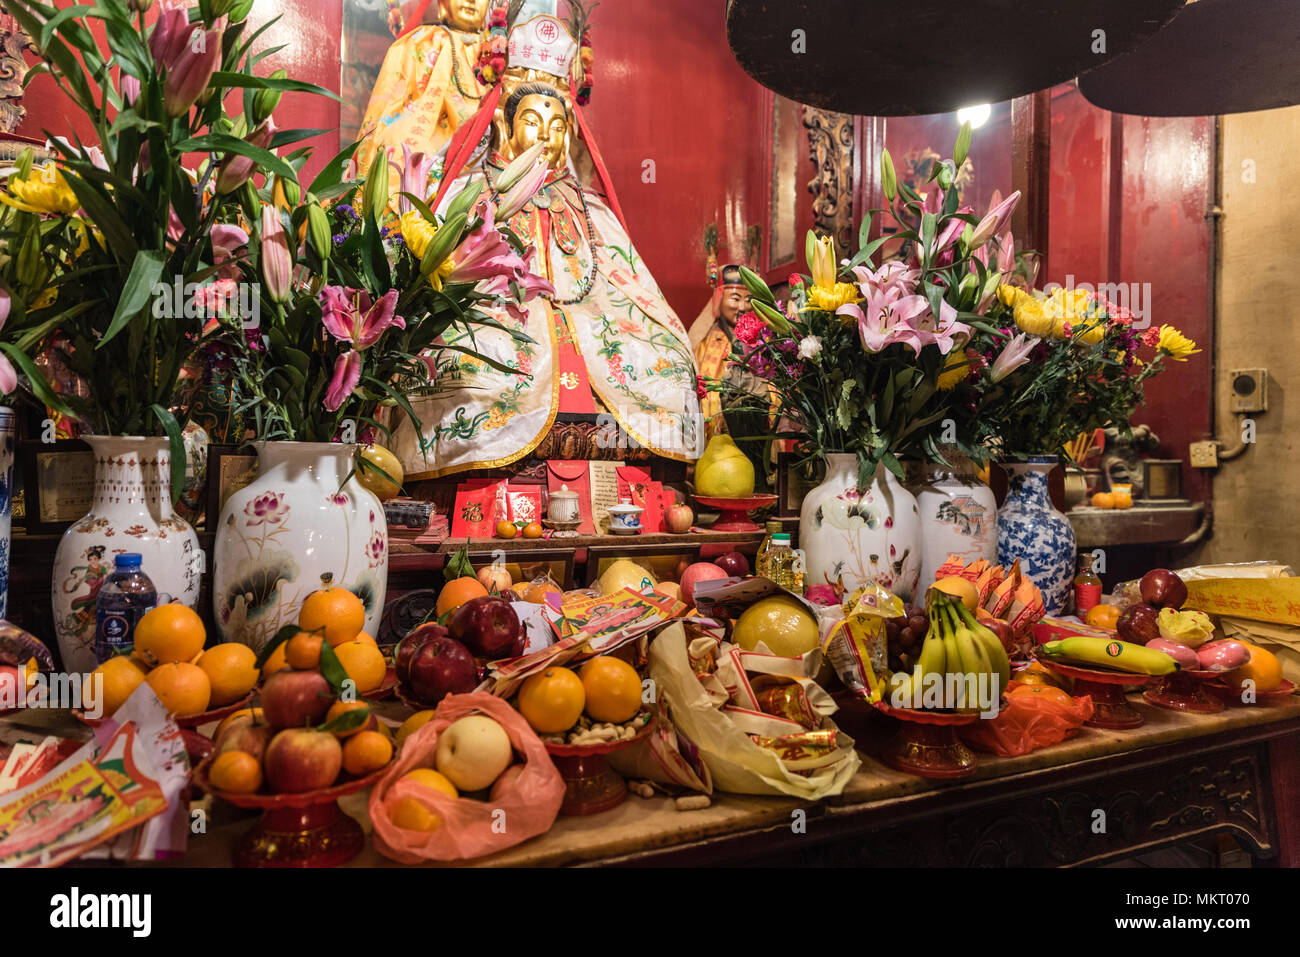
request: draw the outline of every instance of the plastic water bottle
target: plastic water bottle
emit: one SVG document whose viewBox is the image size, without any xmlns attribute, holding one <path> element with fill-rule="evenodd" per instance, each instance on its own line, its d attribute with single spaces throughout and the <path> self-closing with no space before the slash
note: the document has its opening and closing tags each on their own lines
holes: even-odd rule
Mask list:
<svg viewBox="0 0 1300 957">
<path fill-rule="evenodd" d="M 96 627 L 93 647 L 97 660 L 101 663 L 118 654 L 130 652 L 133 647 L 134 630 L 140 619 L 158 604 L 157 590 L 147 575 L 141 569 L 142 555 L 134 553 L 118 554 L 115 559 L 115 570 L 101 588 L 96 599 Z"/>
</svg>

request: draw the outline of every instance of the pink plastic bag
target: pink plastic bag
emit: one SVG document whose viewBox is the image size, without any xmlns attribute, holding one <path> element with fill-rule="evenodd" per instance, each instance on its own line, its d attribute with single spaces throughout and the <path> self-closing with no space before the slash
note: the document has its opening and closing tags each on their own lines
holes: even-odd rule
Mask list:
<svg viewBox="0 0 1300 957">
<path fill-rule="evenodd" d="M 480 857 L 508 848 L 550 829 L 565 795 L 565 785 L 540 740 L 520 714 L 504 700 L 483 692 L 446 696 L 437 707 L 434 717 L 406 740 L 398 760 L 373 788 L 368 805 L 375 842 L 381 853 L 401 863 L 416 863 L 427 860 L 449 861 Z M 457 719 L 479 712 L 501 723 L 521 761 L 502 773 L 514 779 L 498 780 L 496 800 L 486 801 L 452 797 L 413 782 L 399 782 L 400 778 L 415 767 L 433 767 L 439 735 Z M 405 797 L 414 798 L 441 818 L 441 826 L 430 832 L 408 830 L 392 824 L 391 812 L 398 801 Z"/>
</svg>

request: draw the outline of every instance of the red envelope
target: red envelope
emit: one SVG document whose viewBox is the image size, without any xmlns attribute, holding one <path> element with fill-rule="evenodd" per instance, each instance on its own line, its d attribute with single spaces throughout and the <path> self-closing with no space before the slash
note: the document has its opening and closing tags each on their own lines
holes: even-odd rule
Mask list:
<svg viewBox="0 0 1300 957">
<path fill-rule="evenodd" d="M 507 517 L 510 522 L 540 523 L 542 518 L 542 504 L 541 487 L 537 485 L 525 485 L 510 483 L 507 490 L 507 500 L 508 504 Z"/>
<path fill-rule="evenodd" d="M 557 308 L 553 312 L 555 318 L 557 350 L 558 404 L 559 413 L 596 414 L 597 410 L 586 364 L 578 352 L 572 335 L 561 314 L 561 310 Z"/>
<path fill-rule="evenodd" d="M 568 490 L 577 493 L 582 523 L 578 529 L 579 534 L 588 535 L 596 535 L 596 527 L 593 516 L 591 490 L 590 463 L 586 460 L 547 460 L 547 487 L 550 494 L 560 491 L 562 486 L 567 486 Z"/>
<path fill-rule="evenodd" d="M 451 521 L 451 538 L 494 538 L 497 523 L 506 517 L 504 505 L 507 482 L 503 481 L 485 483 L 481 480 L 474 480 L 458 485 Z"/>
<path fill-rule="evenodd" d="M 641 520 L 644 534 L 662 532 L 664 525 L 664 511 L 662 503 L 662 484 L 651 481 L 649 473 L 644 469 L 634 466 L 621 466 L 617 469 L 620 500 L 627 500 L 643 509 Z"/>
</svg>

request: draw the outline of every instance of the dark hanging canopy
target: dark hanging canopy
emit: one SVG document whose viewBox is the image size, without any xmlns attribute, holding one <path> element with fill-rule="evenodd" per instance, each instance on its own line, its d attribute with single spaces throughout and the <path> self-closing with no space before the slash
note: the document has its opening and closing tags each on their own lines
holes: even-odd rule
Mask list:
<svg viewBox="0 0 1300 957">
<path fill-rule="evenodd" d="M 759 83 L 785 97 L 820 108 L 853 114 L 893 116 L 945 112 L 979 103 L 1000 101 L 1040 90 L 1069 79 L 1131 49 L 1158 30 L 1183 5 L 1181 0 L 872 0 L 729 0 L 725 20 L 731 51 L 743 69 Z"/>
<path fill-rule="evenodd" d="M 1170 23 L 1131 52 L 1079 77 L 1080 92 L 1094 105 L 1116 112 L 1157 116 L 1192 116 L 1247 112 L 1300 104 L 1300 0 L 1197 0 L 1180 10 Z"/>
</svg>

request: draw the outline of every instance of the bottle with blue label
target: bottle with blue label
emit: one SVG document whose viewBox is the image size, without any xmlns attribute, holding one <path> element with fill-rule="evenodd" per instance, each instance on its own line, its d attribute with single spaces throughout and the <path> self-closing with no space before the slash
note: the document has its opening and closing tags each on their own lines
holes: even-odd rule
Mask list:
<svg viewBox="0 0 1300 957">
<path fill-rule="evenodd" d="M 126 553 L 115 556 L 115 569 L 98 593 L 96 600 L 96 626 L 93 651 L 101 663 L 116 655 L 131 652 L 135 628 L 140 619 L 157 605 L 158 597 L 154 584 L 141 569 L 142 555 L 134 553 Z"/>
</svg>

